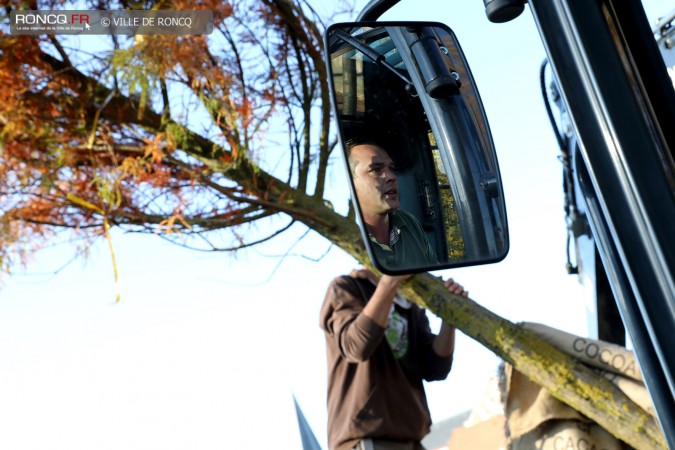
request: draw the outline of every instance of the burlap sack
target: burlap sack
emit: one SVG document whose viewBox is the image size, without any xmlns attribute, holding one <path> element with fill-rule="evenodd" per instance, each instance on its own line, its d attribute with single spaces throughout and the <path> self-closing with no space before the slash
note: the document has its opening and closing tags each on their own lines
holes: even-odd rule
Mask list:
<svg viewBox="0 0 675 450">
<path fill-rule="evenodd" d="M 504 380 L 502 384 L 508 441 L 510 450 L 528 450 L 532 449 L 547 450 L 625 450 L 630 448 L 572 408 L 552 396 L 549 392 L 506 364 L 504 368 Z M 647 412 L 654 415 L 653 406 L 642 380 L 642 376 L 633 353 L 622 347 L 601 341 L 576 336 L 541 324 L 525 323 L 524 327 L 532 331 L 560 350 L 573 356 L 588 365 L 597 368 L 599 372 L 617 385 L 626 395 Z"/>
<path fill-rule="evenodd" d="M 644 381 L 634 354 L 634 353 L 621 346 L 610 343 L 574 335 L 542 324 L 525 322 L 520 324 L 525 328 L 533 332 L 546 341 L 560 350 L 576 358 L 589 366 L 598 368 L 602 370 L 618 374 L 639 381 Z"/>
<path fill-rule="evenodd" d="M 508 449 L 515 450 L 626 450 L 630 448 L 596 424 L 572 420 L 549 420 L 534 431 L 511 441 Z"/>
<path fill-rule="evenodd" d="M 510 364 L 505 364 L 504 370 L 505 382 L 504 386 L 507 390 L 505 397 L 505 411 L 508 436 L 513 439 L 518 438 L 534 430 L 546 421 L 557 419 L 581 420 L 585 419 L 580 413 L 554 397 L 546 390 L 516 370 Z"/>
</svg>

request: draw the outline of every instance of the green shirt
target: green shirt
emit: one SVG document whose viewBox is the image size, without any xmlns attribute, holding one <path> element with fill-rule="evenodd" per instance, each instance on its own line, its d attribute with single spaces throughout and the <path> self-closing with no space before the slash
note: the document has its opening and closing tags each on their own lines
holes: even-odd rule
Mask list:
<svg viewBox="0 0 675 450">
<path fill-rule="evenodd" d="M 397 210 L 389 213 L 390 227 L 390 245 L 383 244 L 377 241 L 374 236 L 370 235 L 373 251 L 378 262 L 386 269 L 396 270 L 411 267 L 429 266 L 438 263 L 437 257 L 428 240 L 418 220 L 411 214 L 401 210 Z"/>
</svg>

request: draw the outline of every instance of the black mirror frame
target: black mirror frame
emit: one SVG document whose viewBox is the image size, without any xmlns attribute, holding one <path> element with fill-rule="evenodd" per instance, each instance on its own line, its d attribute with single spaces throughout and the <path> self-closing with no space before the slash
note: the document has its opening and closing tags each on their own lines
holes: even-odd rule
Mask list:
<svg viewBox="0 0 675 450">
<path fill-rule="evenodd" d="M 464 70 L 469 77 L 486 130 L 495 172 L 494 184 L 491 188 L 496 189 L 501 196 L 501 208 L 499 212 L 503 217 L 502 225 L 505 242 L 502 250 L 494 256 L 483 256 L 473 259 L 458 260 L 426 266 L 399 269 L 385 268 L 374 255 L 360 206 L 356 197 L 354 182 L 349 174 L 349 187 L 356 218 L 363 239 L 370 258 L 374 266 L 383 273 L 391 275 L 400 275 L 453 268 L 473 266 L 499 262 L 507 256 L 509 250 L 508 225 L 502 185 L 497 159 L 483 106 L 481 101 L 468 65 L 467 63 Z M 326 51 L 325 58 L 329 75 L 329 83 L 331 90 L 331 99 L 336 117 L 336 121 L 340 121 L 337 104 L 338 105 L 331 62 L 330 43 L 330 38 L 333 31 L 338 28 L 377 27 L 439 27 L 449 32 L 457 44 L 457 49 L 463 61 L 466 61 L 455 35 L 447 25 L 436 22 L 406 22 L 398 21 L 386 22 L 362 21 L 361 22 L 337 23 L 329 26 L 324 35 L 324 43 Z M 342 127 L 338 122 L 338 136 L 342 151 L 342 158 L 345 170 L 350 174 L 350 168 L 346 155 L 346 143 L 342 131 Z M 428 99 L 420 94 L 420 99 L 425 111 L 429 111 Z M 434 120 L 431 113 L 430 118 L 430 124 Z M 431 129 L 438 128 L 435 124 Z"/>
</svg>

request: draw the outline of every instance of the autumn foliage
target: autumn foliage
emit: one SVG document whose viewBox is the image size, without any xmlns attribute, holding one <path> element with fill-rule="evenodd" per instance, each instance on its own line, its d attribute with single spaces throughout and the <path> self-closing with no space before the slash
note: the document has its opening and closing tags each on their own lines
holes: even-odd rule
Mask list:
<svg viewBox="0 0 675 450">
<path fill-rule="evenodd" d="M 0 259 L 4 271 L 59 235 L 74 239 L 83 248 L 95 237 L 105 235 L 105 224 L 137 232 L 156 233 L 181 244 L 211 250 L 234 250 L 277 235 L 297 220 L 311 221 L 314 215 L 300 204 L 323 196 L 326 165 L 331 152 L 329 99 L 322 50 L 320 20 L 307 5 L 284 0 L 252 2 L 203 1 L 145 2 L 138 8 L 207 9 L 214 11 L 214 32 L 207 36 L 10 36 L 7 24 L 10 9 L 27 6 L 17 0 L 6 5 L 0 45 L 0 177 L 4 180 L 0 193 Z M 130 8 L 126 2 L 98 1 L 88 6 L 100 9 Z M 74 8 L 66 2 L 46 2 L 30 6 L 42 9 Z M 269 234 L 249 233 L 251 225 L 265 219 Z M 284 211 L 283 218 L 270 219 Z"/>
</svg>

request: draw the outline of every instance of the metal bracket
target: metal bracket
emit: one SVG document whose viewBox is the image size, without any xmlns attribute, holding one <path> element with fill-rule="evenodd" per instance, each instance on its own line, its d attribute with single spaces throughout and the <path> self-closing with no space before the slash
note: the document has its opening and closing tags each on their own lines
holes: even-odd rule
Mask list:
<svg viewBox="0 0 675 450">
<path fill-rule="evenodd" d="M 397 4 L 400 0 L 371 0 L 358 15 L 356 21 L 376 21 L 378 18 L 392 7 Z"/>
</svg>

